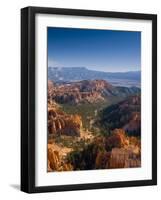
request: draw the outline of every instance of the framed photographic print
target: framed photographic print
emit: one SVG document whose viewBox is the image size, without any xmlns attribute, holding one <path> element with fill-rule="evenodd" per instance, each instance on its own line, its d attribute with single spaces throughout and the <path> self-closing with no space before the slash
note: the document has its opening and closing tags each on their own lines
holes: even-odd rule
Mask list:
<svg viewBox="0 0 161 200">
<path fill-rule="evenodd" d="M 67 9 L 34 7 L 28 7 L 21 10 L 21 190 L 29 193 L 59 191 L 91 189 L 139 186 L 157 185 L 157 16 L 153 14 L 144 14 Z"/>
</svg>

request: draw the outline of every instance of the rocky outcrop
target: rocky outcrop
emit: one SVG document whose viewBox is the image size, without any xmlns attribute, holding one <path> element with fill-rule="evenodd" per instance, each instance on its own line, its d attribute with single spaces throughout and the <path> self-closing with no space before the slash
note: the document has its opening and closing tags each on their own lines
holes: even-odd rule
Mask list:
<svg viewBox="0 0 161 200">
<path fill-rule="evenodd" d="M 48 148 L 48 170 L 50 171 L 51 170 L 55 170 L 55 171 L 59 169 L 60 164 L 60 160 L 59 153 L 53 149 L 49 147 Z"/>
<path fill-rule="evenodd" d="M 105 147 L 106 151 L 99 151 L 97 154 L 95 164 L 96 164 L 96 168 L 111 168 L 109 169 L 116 168 L 122 168 L 139 167 L 141 166 L 140 153 L 140 147 L 139 143 L 136 143 L 137 138 L 130 139 L 132 138 L 128 137 L 123 129 L 115 129 L 113 132 L 113 134 L 105 139 Z"/>
<path fill-rule="evenodd" d="M 53 103 L 48 103 L 48 132 L 50 136 L 51 134 L 58 135 L 65 135 L 76 136 L 80 136 L 80 130 L 82 126 L 82 121 L 80 116 L 78 115 L 69 115 L 61 111 L 60 107 L 57 105 Z"/>
<path fill-rule="evenodd" d="M 52 99 L 58 103 L 78 104 L 81 103 L 94 103 L 108 99 L 108 97 L 118 96 L 119 97 L 125 97 L 129 95 L 136 94 L 141 89 L 136 90 L 135 88 L 126 89 L 118 87 L 115 87 L 108 83 L 107 81 L 103 80 L 82 80 L 84 81 L 65 83 L 57 84 L 53 85 L 53 84 L 50 80 L 48 83 L 48 90 L 49 90 L 48 94 Z"/>
<path fill-rule="evenodd" d="M 140 136 L 141 134 L 141 99 L 140 95 L 135 95 L 137 96 L 131 96 L 124 100 L 116 104 L 110 106 L 106 108 L 102 111 L 101 119 L 99 120 L 98 125 L 101 124 L 99 125 L 105 129 L 103 130 L 112 130 L 116 128 L 121 128 L 125 130 L 128 135 Z"/>
<path fill-rule="evenodd" d="M 136 152 L 135 148 L 138 150 L 138 148 L 137 147 L 133 147 L 134 148 L 128 147 L 130 148 L 114 148 L 112 149 L 110 158 L 108 162 L 109 169 L 110 168 L 128 168 L 139 167 L 141 166 L 141 162 L 139 154 L 137 153 Z"/>
<path fill-rule="evenodd" d="M 69 171 L 73 170 L 73 168 L 71 164 L 67 162 L 64 161 L 60 156 L 58 151 L 56 151 L 52 145 L 48 144 L 48 167 L 47 171 L 49 172 L 54 171 Z"/>
<path fill-rule="evenodd" d="M 122 129 L 115 129 L 113 132 L 113 134 L 111 136 L 107 137 L 106 142 L 106 149 L 107 151 L 111 151 L 114 148 L 123 148 L 129 145 L 129 141 L 127 136 L 126 135 L 124 130 Z"/>
<path fill-rule="evenodd" d="M 96 154 L 95 164 L 95 168 L 98 169 L 105 169 L 109 168 L 109 160 L 111 156 L 111 152 L 99 151 L 97 155 Z"/>
<path fill-rule="evenodd" d="M 104 100 L 104 98 L 100 92 L 101 90 L 105 85 L 105 81 L 98 81 L 94 80 L 96 81 L 84 81 L 72 83 L 58 85 L 56 86 L 54 91 L 53 92 L 53 96 L 52 96 L 55 101 L 59 103 L 66 103 L 73 104 L 84 103 L 86 102 L 91 103 L 98 102 Z"/>
<path fill-rule="evenodd" d="M 139 141 L 137 144 L 137 140 L 135 137 L 135 140 L 130 137 L 126 135 L 125 131 L 122 129 L 115 129 L 113 132 L 112 136 L 109 136 L 106 140 L 106 150 L 109 151 L 110 149 L 110 156 L 107 162 L 108 168 L 122 168 L 139 167 L 141 166 L 140 153 L 140 145 Z"/>
<path fill-rule="evenodd" d="M 135 137 L 131 137 L 127 136 L 127 135 L 123 129 L 115 129 L 112 134 L 111 136 L 104 137 L 102 136 L 96 137 L 92 143 L 81 152 L 77 152 L 71 153 L 71 157 L 72 159 L 70 160 L 75 170 L 80 169 L 106 169 L 123 168 L 127 168 L 140 167 L 141 165 L 141 147 L 140 140 Z"/>
</svg>

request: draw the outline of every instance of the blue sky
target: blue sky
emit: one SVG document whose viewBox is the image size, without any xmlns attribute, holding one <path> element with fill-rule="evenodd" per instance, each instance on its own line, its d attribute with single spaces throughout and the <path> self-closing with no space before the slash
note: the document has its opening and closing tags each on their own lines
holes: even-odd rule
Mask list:
<svg viewBox="0 0 161 200">
<path fill-rule="evenodd" d="M 134 71 L 140 70 L 141 64 L 141 32 L 120 31 L 106 30 L 81 29 L 71 28 L 60 28 L 48 27 L 48 66 L 55 67 L 86 67 L 92 70 L 115 72 Z"/>
</svg>

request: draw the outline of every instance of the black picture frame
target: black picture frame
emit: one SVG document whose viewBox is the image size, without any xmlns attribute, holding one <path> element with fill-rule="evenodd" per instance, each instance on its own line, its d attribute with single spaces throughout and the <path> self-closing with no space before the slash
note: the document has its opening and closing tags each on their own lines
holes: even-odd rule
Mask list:
<svg viewBox="0 0 161 200">
<path fill-rule="evenodd" d="M 156 185 L 157 183 L 157 15 L 151 14 L 126 13 L 120 12 L 99 11 L 91 10 L 84 10 L 66 9 L 56 8 L 34 7 L 27 7 L 21 9 L 21 190 L 28 193 L 49 192 L 75 190 L 95 189 L 124 187 Z M 69 15 L 80 16 L 103 17 L 107 17 L 129 19 L 148 20 L 152 20 L 152 179 L 148 180 L 129 181 L 115 182 L 109 182 L 82 184 L 70 185 L 52 186 L 48 186 L 36 187 L 35 184 L 35 119 L 35 90 L 36 92 L 35 83 L 35 36 L 35 14 L 52 14 Z"/>
</svg>

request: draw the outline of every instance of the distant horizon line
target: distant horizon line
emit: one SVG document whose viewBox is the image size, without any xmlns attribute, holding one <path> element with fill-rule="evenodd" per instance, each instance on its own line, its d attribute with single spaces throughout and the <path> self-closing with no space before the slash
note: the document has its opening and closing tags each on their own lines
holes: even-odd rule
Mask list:
<svg viewBox="0 0 161 200">
<path fill-rule="evenodd" d="M 77 67 L 68 67 L 62 66 L 64 67 L 57 66 L 59 67 L 52 66 L 48 66 L 48 68 L 53 68 L 57 69 L 55 68 L 60 69 L 69 68 L 73 69 L 72 68 L 82 69 L 80 68 L 93 71 L 101 72 L 110 73 L 121 73 L 136 72 L 141 72 L 141 70 L 137 70 L 123 71 L 105 71 L 93 69 L 90 69 L 87 67 L 82 66 L 81 68 L 81 66 Z"/>
</svg>

